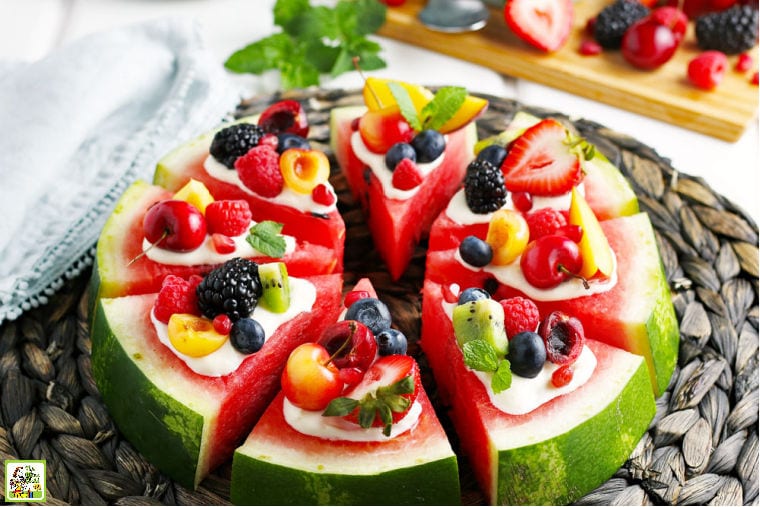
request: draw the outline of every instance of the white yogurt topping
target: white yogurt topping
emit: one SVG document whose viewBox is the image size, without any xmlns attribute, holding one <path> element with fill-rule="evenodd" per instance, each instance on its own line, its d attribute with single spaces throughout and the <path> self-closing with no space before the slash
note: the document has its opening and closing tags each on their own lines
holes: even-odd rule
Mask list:
<svg viewBox="0 0 760 507">
<path fill-rule="evenodd" d="M 232 253 L 223 254 L 216 251 L 211 235 L 207 235 L 205 240 L 197 249 L 187 252 L 178 252 L 156 247 L 150 248 L 150 243 L 147 239 L 143 238 L 143 250 L 148 258 L 160 264 L 190 266 L 206 264 L 221 264 L 235 257 L 251 258 L 266 255 L 251 246 L 246 240 L 248 231 L 240 235 L 231 237 L 235 243 L 235 249 Z M 296 242 L 294 237 L 287 235 L 282 235 L 286 243 L 285 255 L 295 252 Z M 257 224 L 252 221 L 248 229 Z"/>
<path fill-rule="evenodd" d="M 386 436 L 382 434 L 383 427 L 373 427 L 365 429 L 354 423 L 347 421 L 341 417 L 333 416 L 322 416 L 322 411 L 309 411 L 298 408 L 284 398 L 283 405 L 283 412 L 286 422 L 294 429 L 300 433 L 328 440 L 343 440 L 357 442 L 367 442 L 386 441 L 404 433 L 415 427 L 422 412 L 422 408 L 419 402 L 415 401 L 405 416 L 400 420 L 392 425 L 390 435 Z"/>
<path fill-rule="evenodd" d="M 385 155 L 372 152 L 366 146 L 363 141 L 359 132 L 355 132 L 350 136 L 351 148 L 358 159 L 368 166 L 381 183 L 385 196 L 391 199 L 402 200 L 407 200 L 417 193 L 419 186 L 409 190 L 400 190 L 392 185 L 393 172 L 388 169 L 385 163 Z M 428 174 L 441 164 L 445 156 L 445 150 L 440 156 L 431 162 L 427 163 L 417 163 L 417 166 L 423 177 Z M 444 136 L 447 143 L 448 137 Z"/>
<path fill-rule="evenodd" d="M 217 179 L 236 186 L 245 192 L 276 204 L 288 206 L 304 212 L 308 212 L 320 214 L 326 214 L 336 209 L 337 198 L 333 189 L 329 182 L 325 182 L 325 184 L 334 197 L 333 204 L 329 206 L 322 205 L 313 201 L 311 194 L 304 194 L 296 192 L 284 185 L 282 192 L 276 196 L 272 198 L 263 197 L 257 194 L 244 185 L 240 179 L 236 170 L 231 170 L 219 162 L 212 156 L 208 155 L 204 162 L 204 168 L 209 175 Z"/>
<path fill-rule="evenodd" d="M 224 376 L 235 371 L 248 356 L 237 351 L 228 340 L 218 349 L 210 354 L 200 357 L 193 357 L 180 353 L 172 344 L 168 336 L 168 325 L 156 319 L 152 310 L 151 319 L 160 341 L 165 345 L 178 357 L 185 362 L 190 369 L 199 374 L 212 377 Z M 299 278 L 289 277 L 291 302 L 287 310 L 282 313 L 275 313 L 259 305 L 254 310 L 251 317 L 258 321 L 264 329 L 267 340 L 275 333 L 279 326 L 302 312 L 310 311 L 316 301 L 316 288 L 311 282 Z"/>
</svg>

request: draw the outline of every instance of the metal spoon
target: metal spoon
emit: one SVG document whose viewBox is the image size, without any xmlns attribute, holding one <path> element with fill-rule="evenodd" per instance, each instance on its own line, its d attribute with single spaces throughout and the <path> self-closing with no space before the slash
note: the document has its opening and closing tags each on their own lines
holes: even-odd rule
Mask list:
<svg viewBox="0 0 760 507">
<path fill-rule="evenodd" d="M 419 13 L 419 19 L 424 25 L 432 30 L 451 33 L 479 30 L 484 27 L 489 16 L 489 11 L 483 4 L 481 0 L 428 0 L 427 6 Z"/>
</svg>

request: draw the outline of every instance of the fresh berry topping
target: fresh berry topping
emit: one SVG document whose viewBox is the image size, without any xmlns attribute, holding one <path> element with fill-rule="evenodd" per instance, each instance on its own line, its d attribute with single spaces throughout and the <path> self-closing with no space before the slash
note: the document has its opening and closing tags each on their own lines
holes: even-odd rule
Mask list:
<svg viewBox="0 0 760 507">
<path fill-rule="evenodd" d="M 358 300 L 349 307 L 345 315 L 345 320 L 356 320 L 368 327 L 375 335 L 390 327 L 392 321 L 390 312 L 387 306 L 383 302 L 376 298 L 363 298 Z"/>
<path fill-rule="evenodd" d="M 378 110 L 371 110 L 365 113 L 361 118 L 359 122 L 359 132 L 364 143 L 369 150 L 375 153 L 385 153 L 395 144 L 400 142 L 409 143 L 414 136 L 414 131 L 402 114 L 396 105 Z"/>
<path fill-rule="evenodd" d="M 491 246 L 486 242 L 475 236 L 468 236 L 460 243 L 459 250 L 460 255 L 465 262 L 475 267 L 483 267 L 490 263 L 493 257 L 493 252 Z"/>
<path fill-rule="evenodd" d="M 728 54 L 738 54 L 749 50 L 757 44 L 758 36 L 758 15 L 757 2 L 754 7 L 749 5 L 735 6 L 725 11 L 707 14 L 696 19 L 695 31 L 699 47 L 705 50 L 716 50 Z"/>
<path fill-rule="evenodd" d="M 215 251 L 220 254 L 228 254 L 234 252 L 236 248 L 236 245 L 234 239 L 226 235 L 219 233 L 215 233 L 211 235 L 211 240 Z"/>
<path fill-rule="evenodd" d="M 330 167 L 328 158 L 323 152 L 316 150 L 305 150 L 296 148 L 292 148 L 282 153 L 279 162 L 279 169 L 286 186 L 297 193 L 306 194 L 311 194 L 314 188 L 319 185 L 328 181 L 330 173 Z"/>
<path fill-rule="evenodd" d="M 756 86 L 758 86 L 759 82 L 760 74 L 756 71 L 753 75 L 750 80 L 750 83 Z"/>
<path fill-rule="evenodd" d="M 197 287 L 198 305 L 203 315 L 211 319 L 220 314 L 227 314 L 233 322 L 250 315 L 256 306 L 263 291 L 258 273 L 258 266 L 255 262 L 241 258 L 234 258 L 209 273 Z"/>
<path fill-rule="evenodd" d="M 530 299 L 523 297 L 518 296 L 498 301 L 504 309 L 505 319 L 505 330 L 509 339 L 523 331 L 536 331 L 540 321 L 539 311 L 535 303 Z"/>
<path fill-rule="evenodd" d="M 246 187 L 259 195 L 263 197 L 274 197 L 280 194 L 283 188 L 284 182 L 280 169 L 279 154 L 268 146 L 259 146 L 253 148 L 236 161 L 234 167 L 236 168 L 241 181 Z"/>
<path fill-rule="evenodd" d="M 482 299 L 490 299 L 491 297 L 489 293 L 483 289 L 476 287 L 471 287 L 462 291 L 459 296 L 457 302 L 458 305 L 462 305 L 472 301 L 476 301 Z"/>
<path fill-rule="evenodd" d="M 583 234 L 583 230 L 581 226 L 573 224 L 569 224 L 561 227 L 557 230 L 557 234 L 564 236 L 576 243 L 578 243 L 581 241 Z"/>
<path fill-rule="evenodd" d="M 658 7 L 651 12 L 650 17 L 659 24 L 669 27 L 675 36 L 679 44 L 682 41 L 686 33 L 688 25 L 688 18 L 684 12 L 674 7 L 664 6 L 666 7 Z"/>
<path fill-rule="evenodd" d="M 291 353 L 281 376 L 281 385 L 283 393 L 290 403 L 304 410 L 323 410 L 334 399 L 339 396 L 344 388 L 344 383 L 337 368 L 330 359 L 330 355 L 323 346 L 309 342 L 296 347 Z"/>
<path fill-rule="evenodd" d="M 411 145 L 417 154 L 417 161 L 421 163 L 428 163 L 437 159 L 445 151 L 445 139 L 442 133 L 435 130 L 427 129 L 416 134 L 411 141 Z"/>
<path fill-rule="evenodd" d="M 264 329 L 258 321 L 254 319 L 246 317 L 247 318 L 241 318 L 232 324 L 230 334 L 230 343 L 237 351 L 243 354 L 251 354 L 259 351 L 263 346 L 266 338 Z"/>
<path fill-rule="evenodd" d="M 526 219 L 530 232 L 530 239 L 534 240 L 547 235 L 557 233 L 559 229 L 567 225 L 566 217 L 562 213 L 555 209 L 547 207 L 532 212 L 526 215 Z"/>
<path fill-rule="evenodd" d="M 528 192 L 534 195 L 560 195 L 567 192 L 581 181 L 583 176 L 579 157 L 572 149 L 569 133 L 561 123 L 552 119 L 546 119 L 528 129 L 518 138 L 513 143 L 501 169 L 503 173 L 506 187 L 510 192 Z"/>
<path fill-rule="evenodd" d="M 539 326 L 538 332 L 545 345 L 547 359 L 553 363 L 563 365 L 573 363 L 581 353 L 585 339 L 584 329 L 580 321 L 576 318 L 559 311 L 555 311 L 546 316 Z"/>
<path fill-rule="evenodd" d="M 726 55 L 719 51 L 714 51 L 705 51 L 690 61 L 688 65 L 687 75 L 692 84 L 700 88 L 707 90 L 714 89 L 722 80 L 725 74 L 728 64 Z"/>
<path fill-rule="evenodd" d="M 570 33 L 574 16 L 573 4 L 572 0 L 508 0 L 505 5 L 504 12 L 504 17 L 507 24 L 514 33 L 523 40 L 535 47 L 544 51 L 555 51 L 562 47 L 566 41 Z"/>
<path fill-rule="evenodd" d="M 291 133 L 303 137 L 308 136 L 309 126 L 306 114 L 302 106 L 298 101 L 288 99 L 276 102 L 265 109 L 259 117 L 258 124 L 264 132 L 271 133 Z"/>
<path fill-rule="evenodd" d="M 399 163 L 404 159 L 408 159 L 416 163 L 416 152 L 410 143 L 396 143 L 385 153 L 385 165 L 389 170 L 394 171 Z"/>
<path fill-rule="evenodd" d="M 312 191 L 312 199 L 315 203 L 320 204 L 324 206 L 330 206 L 335 203 L 336 197 L 327 185 L 323 183 L 319 183 Z"/>
<path fill-rule="evenodd" d="M 523 331 L 513 336 L 509 342 L 507 357 L 509 361 L 512 372 L 517 375 L 528 378 L 535 378 L 543 368 L 546 358 L 546 350 L 542 338 L 537 333 L 530 331 Z"/>
<path fill-rule="evenodd" d="M 217 200 L 207 206 L 206 213 L 207 228 L 210 234 L 218 233 L 230 236 L 236 236 L 242 234 L 247 231 L 250 227 L 252 216 L 248 202 L 244 200 Z"/>
<path fill-rule="evenodd" d="M 347 293 L 344 299 L 344 304 L 345 308 L 350 308 L 354 303 L 360 299 L 368 298 L 372 297 L 369 292 L 364 290 L 354 290 Z"/>
<path fill-rule="evenodd" d="M 146 240 L 153 245 L 169 250 L 179 252 L 185 252 L 195 250 L 205 241 L 207 230 L 206 220 L 199 210 L 194 206 L 186 201 L 174 200 L 164 200 L 153 205 L 147 210 L 143 219 L 143 232 Z"/>
<path fill-rule="evenodd" d="M 232 326 L 232 322 L 230 318 L 225 314 L 219 314 L 214 318 L 212 322 L 215 330 L 220 334 L 226 335 L 230 333 Z"/>
<path fill-rule="evenodd" d="M 274 150 L 278 150 L 279 140 L 278 135 L 270 133 L 266 133 L 260 140 L 258 146 L 266 146 Z"/>
<path fill-rule="evenodd" d="M 357 368 L 362 372 L 366 371 L 375 358 L 377 351 L 375 336 L 369 328 L 357 320 L 342 320 L 328 326 L 316 342 L 326 349 L 338 369 L 349 368 Z"/>
<path fill-rule="evenodd" d="M 195 314 L 199 313 L 197 299 L 195 291 L 195 284 L 175 275 L 167 275 L 162 282 L 162 286 L 156 298 L 153 309 L 155 317 L 160 321 L 164 323 L 168 323 L 171 315 L 176 313 L 191 314 Z"/>
<path fill-rule="evenodd" d="M 407 338 L 401 331 L 392 328 L 388 328 L 377 334 L 376 339 L 378 347 L 378 354 L 381 356 L 396 354 L 404 355 L 407 351 Z"/>
<path fill-rule="evenodd" d="M 516 209 L 521 212 L 526 213 L 532 209 L 533 205 L 533 199 L 531 194 L 526 192 L 514 192 L 510 195 L 512 196 L 512 201 Z"/>
<path fill-rule="evenodd" d="M 590 40 L 583 40 L 580 45 L 579 50 L 579 54 L 586 56 L 590 56 L 597 55 L 601 53 L 603 49 L 601 45 L 594 41 Z"/>
<path fill-rule="evenodd" d="M 278 142 L 276 147 L 276 151 L 281 154 L 288 149 L 295 148 L 306 150 L 312 149 L 309 142 L 306 138 L 290 133 L 282 133 L 277 135 Z"/>
<path fill-rule="evenodd" d="M 556 370 L 552 373 L 551 380 L 553 386 L 557 388 L 563 387 L 567 385 L 572 381 L 574 372 L 571 364 L 567 364 L 561 366 Z"/>
<path fill-rule="evenodd" d="M 754 62 L 752 56 L 747 53 L 741 53 L 738 58 L 734 69 L 738 72 L 746 72 L 751 69 Z"/>
<path fill-rule="evenodd" d="M 553 288 L 570 277 L 578 274 L 583 266 L 583 262 L 578 245 L 567 237 L 556 235 L 549 235 L 530 242 L 520 258 L 521 270 L 527 282 L 538 288 Z"/>
<path fill-rule="evenodd" d="M 424 177 L 414 161 L 405 158 L 400 161 L 394 170 L 391 181 L 393 187 L 402 190 L 410 190 L 415 188 L 421 184 Z"/>
<path fill-rule="evenodd" d="M 594 25 L 594 38 L 603 48 L 612 49 L 617 49 L 621 47 L 623 36 L 627 29 L 637 21 L 648 15 L 650 11 L 647 7 L 636 0 L 618 0 L 601 10 L 596 17 Z"/>
<path fill-rule="evenodd" d="M 464 181 L 464 188 L 465 198 L 468 206 L 474 213 L 485 214 L 495 211 L 503 206 L 506 202 L 507 193 L 502 172 L 499 168 L 487 161 L 476 159 L 468 165 Z"/>
<path fill-rule="evenodd" d="M 497 144 L 492 144 L 485 147 L 478 153 L 476 158 L 479 160 L 484 160 L 490 162 L 495 168 L 500 168 L 507 154 L 506 148 Z"/>
<path fill-rule="evenodd" d="M 672 58 L 679 44 L 680 40 L 669 26 L 663 25 L 653 17 L 649 16 L 634 23 L 626 32 L 623 38 L 621 49 L 622 56 L 631 64 L 641 69 L 650 70 L 660 67 Z"/>
<path fill-rule="evenodd" d="M 257 146 L 264 135 L 264 131 L 257 125 L 245 123 L 240 123 L 225 128 L 216 133 L 210 146 L 210 153 L 216 160 L 230 169 L 234 169 L 236 160 L 247 153 L 253 148 Z"/>
</svg>

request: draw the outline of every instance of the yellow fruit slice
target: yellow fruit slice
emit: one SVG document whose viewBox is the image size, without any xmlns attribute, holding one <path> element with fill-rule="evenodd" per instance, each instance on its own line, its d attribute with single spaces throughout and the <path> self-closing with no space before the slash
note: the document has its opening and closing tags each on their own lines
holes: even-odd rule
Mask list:
<svg viewBox="0 0 760 507">
<path fill-rule="evenodd" d="M 489 225 L 485 241 L 491 246 L 493 252 L 492 265 L 508 265 L 517 259 L 525 249 L 528 243 L 530 234 L 529 227 L 523 216 L 517 211 L 506 209 L 501 209 L 494 212 Z"/>
<path fill-rule="evenodd" d="M 463 127 L 475 119 L 484 112 L 488 105 L 488 101 L 485 99 L 468 95 L 462 105 L 452 117 L 448 120 L 438 129 L 440 133 L 445 134 L 452 132 Z"/>
<path fill-rule="evenodd" d="M 574 186 L 571 193 L 571 202 L 569 212 L 569 224 L 581 226 L 583 234 L 579 244 L 580 251 L 583 259 L 583 264 L 580 275 L 585 278 L 591 278 L 598 272 L 607 277 L 611 275 L 614 268 L 614 259 L 609 243 L 598 220 L 585 199 Z"/>
<path fill-rule="evenodd" d="M 200 210 L 204 215 L 207 206 L 215 200 L 205 185 L 201 182 L 191 178 L 183 187 L 174 194 L 173 199 L 185 201 L 191 204 Z"/>
<path fill-rule="evenodd" d="M 203 357 L 219 349 L 228 339 L 228 335 L 223 335 L 215 331 L 211 320 L 191 314 L 183 314 L 179 313 L 171 315 L 168 325 L 168 338 L 177 351 L 191 357 Z"/>
<path fill-rule="evenodd" d="M 304 194 L 309 194 L 317 185 L 327 182 L 330 174 L 330 166 L 329 161 L 325 154 L 317 150 L 308 150 L 296 148 L 292 148 L 283 152 L 280 157 L 280 169 L 286 186 L 296 192 Z"/>
<path fill-rule="evenodd" d="M 371 110 L 378 110 L 396 104 L 396 100 L 393 96 L 388 83 L 397 83 L 403 87 L 409 94 L 412 102 L 419 113 L 422 109 L 434 96 L 432 92 L 425 87 L 396 80 L 372 77 L 368 77 L 365 81 L 362 93 L 366 106 Z"/>
</svg>

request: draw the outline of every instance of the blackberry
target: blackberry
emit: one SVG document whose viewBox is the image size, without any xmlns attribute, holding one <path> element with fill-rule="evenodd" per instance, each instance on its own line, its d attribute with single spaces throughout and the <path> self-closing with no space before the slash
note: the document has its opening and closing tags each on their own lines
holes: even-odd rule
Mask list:
<svg viewBox="0 0 760 507">
<path fill-rule="evenodd" d="M 610 49 L 620 49 L 623 36 L 626 30 L 634 23 L 640 19 L 648 15 L 650 11 L 648 7 L 636 0 L 617 0 L 616 2 L 607 6 L 598 13 L 594 25 L 594 38 L 603 48 Z"/>
<path fill-rule="evenodd" d="M 246 154 L 252 148 L 258 145 L 265 133 L 258 125 L 242 123 L 230 126 L 221 130 L 215 134 L 210 147 L 210 154 L 218 161 L 230 169 L 234 169 L 234 164 L 237 158 Z"/>
<path fill-rule="evenodd" d="M 220 314 L 226 314 L 234 322 L 250 315 L 256 306 L 263 291 L 258 272 L 258 266 L 255 262 L 241 258 L 234 258 L 209 273 L 198 286 L 196 290 L 199 308 L 203 315 L 211 319 Z"/>
<path fill-rule="evenodd" d="M 758 35 L 758 10 L 750 5 L 736 5 L 726 10 L 708 14 L 698 17 L 695 24 L 695 31 L 699 47 L 704 50 L 716 50 L 731 55 L 741 53 L 750 49 L 757 43 Z"/>
<path fill-rule="evenodd" d="M 485 214 L 500 209 L 506 202 L 507 193 L 501 169 L 486 160 L 476 159 L 469 164 L 464 181 L 464 191 L 467 205 L 474 213 Z"/>
</svg>

